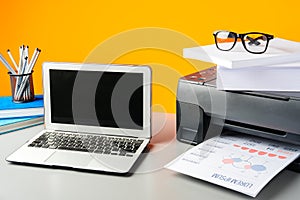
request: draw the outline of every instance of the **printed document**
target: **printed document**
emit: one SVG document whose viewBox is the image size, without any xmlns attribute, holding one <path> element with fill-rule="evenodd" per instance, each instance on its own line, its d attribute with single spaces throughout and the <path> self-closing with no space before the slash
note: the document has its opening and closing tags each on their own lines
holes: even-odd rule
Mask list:
<svg viewBox="0 0 300 200">
<path fill-rule="evenodd" d="M 172 170 L 228 188 L 245 194 L 250 196 L 255 197 L 271 179 L 299 156 L 300 152 L 300 147 L 298 146 L 260 138 L 248 136 L 235 135 L 229 136 L 218 136 L 210 139 L 194 147 L 164 167 Z"/>
</svg>

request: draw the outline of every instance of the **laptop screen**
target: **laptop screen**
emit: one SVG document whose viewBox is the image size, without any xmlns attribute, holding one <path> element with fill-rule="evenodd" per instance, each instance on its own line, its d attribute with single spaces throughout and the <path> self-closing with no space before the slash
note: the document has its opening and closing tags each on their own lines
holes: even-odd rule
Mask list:
<svg viewBox="0 0 300 200">
<path fill-rule="evenodd" d="M 71 124 L 117 128 L 133 129 L 142 130 L 143 128 L 143 73 L 117 72 L 110 72 L 75 70 L 64 70 L 50 69 L 50 94 L 51 116 L 51 123 Z"/>
</svg>

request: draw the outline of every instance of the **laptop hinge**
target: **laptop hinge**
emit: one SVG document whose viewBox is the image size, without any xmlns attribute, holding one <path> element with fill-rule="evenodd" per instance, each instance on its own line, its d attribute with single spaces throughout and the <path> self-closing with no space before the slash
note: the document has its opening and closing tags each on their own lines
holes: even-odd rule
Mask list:
<svg viewBox="0 0 300 200">
<path fill-rule="evenodd" d="M 116 135 L 109 134 L 105 134 L 101 133 L 101 134 L 90 132 L 76 132 L 72 131 L 60 130 L 52 130 L 54 131 L 68 133 L 75 133 L 84 134 L 95 135 L 99 135 L 97 136 L 101 135 L 108 136 L 119 137 L 134 138 L 138 138 L 140 137 L 132 136 Z"/>
</svg>

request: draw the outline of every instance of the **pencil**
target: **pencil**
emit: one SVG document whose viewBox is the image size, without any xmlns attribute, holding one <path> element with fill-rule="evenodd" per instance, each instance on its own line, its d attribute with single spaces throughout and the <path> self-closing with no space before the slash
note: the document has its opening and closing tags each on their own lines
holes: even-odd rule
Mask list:
<svg viewBox="0 0 300 200">
<path fill-rule="evenodd" d="M 6 60 L 2 55 L 0 52 L 0 60 L 7 69 L 10 73 L 11 71 L 11 74 L 16 74 L 16 73 Z"/>
<path fill-rule="evenodd" d="M 15 79 L 16 79 L 15 82 L 16 80 L 15 85 L 14 97 L 17 101 L 19 99 L 18 94 L 18 92 L 22 82 L 22 77 L 20 76 L 16 76 Z M 22 73 L 22 69 L 25 67 L 21 66 L 19 68 L 18 75 L 21 75 Z M 27 63 L 24 63 L 23 60 L 21 63 L 24 65 Z"/>
<path fill-rule="evenodd" d="M 28 68 L 30 69 L 32 64 L 34 63 L 34 60 L 37 54 L 38 50 L 38 48 L 36 48 L 33 54 L 28 66 L 30 66 Z M 29 69 L 27 72 L 28 73 L 30 73 Z"/>
<path fill-rule="evenodd" d="M 15 91 L 15 95 L 17 100 L 21 100 L 20 99 L 23 94 L 26 84 L 27 80 L 28 80 L 28 76 L 23 77 L 25 78 L 19 77 L 18 76 L 17 82 L 18 80 L 18 84 L 16 84 Z M 26 65 L 28 57 L 23 58 L 25 59 L 24 66 L 23 65 L 22 70 L 26 68 Z M 25 72 L 21 72 L 22 75 Z"/>
<path fill-rule="evenodd" d="M 17 65 L 9 49 L 8 48 L 7 52 L 15 68 L 18 70 L 19 67 Z"/>
<path fill-rule="evenodd" d="M 26 66 L 28 66 L 29 59 L 29 46 L 26 46 L 25 50 L 24 57 L 28 57 L 28 59 L 25 61 L 27 62 Z"/>
<path fill-rule="evenodd" d="M 30 73 L 33 69 L 40 53 L 42 51 L 40 49 L 36 48 L 36 50 L 30 62 L 27 70 L 26 73 Z"/>
<path fill-rule="evenodd" d="M 22 67 L 23 55 L 23 48 L 21 45 L 19 48 L 19 68 L 18 73 L 19 75 Z"/>
</svg>

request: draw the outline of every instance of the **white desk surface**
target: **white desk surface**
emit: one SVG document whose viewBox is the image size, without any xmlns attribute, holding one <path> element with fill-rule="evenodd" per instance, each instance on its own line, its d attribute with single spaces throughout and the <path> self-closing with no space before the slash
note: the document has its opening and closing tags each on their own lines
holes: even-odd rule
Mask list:
<svg viewBox="0 0 300 200">
<path fill-rule="evenodd" d="M 38 132 L 43 129 L 42 125 L 2 135 L 0 135 L 0 200 L 53 200 L 60 199 L 67 200 L 86 199 L 133 200 L 150 200 L 169 199 L 173 200 L 180 199 L 184 200 L 189 199 L 220 199 L 224 200 L 245 199 L 254 199 L 252 198 L 230 190 L 196 179 L 183 175 L 174 172 L 163 168 L 164 165 L 192 146 L 178 142 L 175 136 L 175 114 L 170 114 L 154 113 L 153 122 L 153 138 L 149 147 L 149 152 L 143 154 L 143 156 L 134 167 L 132 176 L 120 176 L 97 173 L 84 172 L 61 169 L 54 169 L 32 166 L 26 166 L 11 164 L 5 161 L 6 157 Z M 255 199 L 290 200 L 299 199 L 300 193 L 300 174 L 288 170 L 284 170 L 269 183 Z"/>
</svg>

